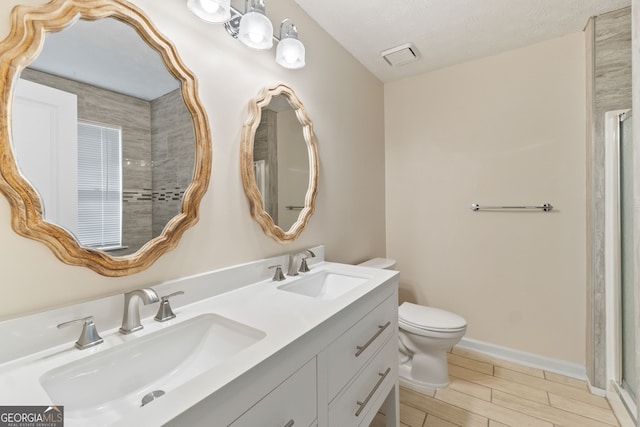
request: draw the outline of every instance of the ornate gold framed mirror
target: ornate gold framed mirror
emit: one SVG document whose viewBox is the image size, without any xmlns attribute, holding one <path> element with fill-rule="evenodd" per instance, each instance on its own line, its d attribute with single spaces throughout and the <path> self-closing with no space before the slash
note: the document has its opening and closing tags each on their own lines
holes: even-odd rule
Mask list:
<svg viewBox="0 0 640 427">
<path fill-rule="evenodd" d="M 260 94 L 249 102 L 249 116 L 243 128 L 241 146 L 241 171 L 244 190 L 249 201 L 252 216 L 261 226 L 265 233 L 281 243 L 291 242 L 297 238 L 306 226 L 315 208 L 318 177 L 318 160 L 316 140 L 313 130 L 313 125 L 302 104 L 291 87 L 283 83 L 279 83 L 271 87 L 263 89 Z"/>
<path fill-rule="evenodd" d="M 163 254 L 174 248 L 185 231 L 198 221 L 198 207 L 208 185 L 211 169 L 211 145 L 208 121 L 198 97 L 195 77 L 181 61 L 174 46 L 154 26 L 141 10 L 124 0 L 52 0 L 43 6 L 16 6 L 11 12 L 11 33 L 0 44 L 0 93 L 3 112 L 0 116 L 0 190 L 10 202 L 13 229 L 20 235 L 45 243 L 64 263 L 88 267 L 104 276 L 123 276 L 144 270 Z"/>
</svg>

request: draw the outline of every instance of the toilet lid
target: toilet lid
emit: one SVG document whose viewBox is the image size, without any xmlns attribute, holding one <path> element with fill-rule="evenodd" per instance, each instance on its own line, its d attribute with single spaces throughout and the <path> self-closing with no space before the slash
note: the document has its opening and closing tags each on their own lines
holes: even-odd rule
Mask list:
<svg viewBox="0 0 640 427">
<path fill-rule="evenodd" d="M 399 322 L 407 324 L 415 328 L 436 331 L 451 331 L 464 329 L 466 326 L 466 320 L 458 315 L 441 309 L 404 302 L 399 308 Z"/>
</svg>

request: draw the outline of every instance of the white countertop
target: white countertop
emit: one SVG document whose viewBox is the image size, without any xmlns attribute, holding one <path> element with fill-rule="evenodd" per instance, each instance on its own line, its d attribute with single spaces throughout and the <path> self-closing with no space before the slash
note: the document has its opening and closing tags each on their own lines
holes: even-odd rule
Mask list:
<svg viewBox="0 0 640 427">
<path fill-rule="evenodd" d="M 99 331 L 105 342 L 88 350 L 77 350 L 72 342 L 57 346 L 4 363 L 0 367 L 0 405 L 65 405 L 65 402 L 52 402 L 38 380 L 42 375 L 54 368 L 99 353 L 128 341 L 135 340 L 199 315 L 207 313 L 217 314 L 264 332 L 265 337 L 209 370 L 166 393 L 162 398 L 162 405 L 150 405 L 136 409 L 119 420 L 106 416 L 80 422 L 71 418 L 65 417 L 66 426 L 85 425 L 89 422 L 92 426 L 109 425 L 116 421 L 118 425 L 140 425 L 140 419 L 149 425 L 161 425 L 223 387 L 376 288 L 392 280 L 399 273 L 392 271 L 326 262 L 322 262 L 311 266 L 311 271 L 280 282 L 264 280 L 173 309 L 177 318 L 163 323 L 154 321 L 152 316 L 143 318 L 144 329 L 129 335 L 121 335 L 116 328 Z M 366 277 L 367 281 L 333 300 L 323 300 L 277 289 L 282 285 L 325 270 L 346 275 Z"/>
</svg>

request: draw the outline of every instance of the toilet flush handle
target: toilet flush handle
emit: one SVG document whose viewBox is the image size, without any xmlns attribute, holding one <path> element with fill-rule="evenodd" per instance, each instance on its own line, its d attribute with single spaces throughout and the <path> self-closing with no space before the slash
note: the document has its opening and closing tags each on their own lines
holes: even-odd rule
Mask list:
<svg viewBox="0 0 640 427">
<path fill-rule="evenodd" d="M 383 325 L 379 325 L 376 333 L 364 344 L 356 347 L 357 352 L 356 350 L 355 356 L 358 357 L 381 335 L 387 327 L 389 327 L 391 323 L 392 322 L 388 321 Z"/>
</svg>

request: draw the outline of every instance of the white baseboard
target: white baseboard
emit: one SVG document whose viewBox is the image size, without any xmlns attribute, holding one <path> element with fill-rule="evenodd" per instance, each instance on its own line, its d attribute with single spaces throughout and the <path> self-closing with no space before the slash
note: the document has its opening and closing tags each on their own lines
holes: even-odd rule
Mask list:
<svg viewBox="0 0 640 427">
<path fill-rule="evenodd" d="M 486 354 L 501 359 L 532 367 L 541 369 L 581 380 L 587 380 L 586 371 L 584 366 L 577 364 L 536 354 L 484 342 L 463 337 L 457 345 L 458 347 Z M 601 394 L 604 396 L 604 389 Z"/>
<path fill-rule="evenodd" d="M 587 382 L 590 393 L 601 397 L 607 397 L 608 394 L 606 390 L 601 388 L 596 387 L 591 385 L 590 380 L 589 382 L 587 378 Z"/>
</svg>

